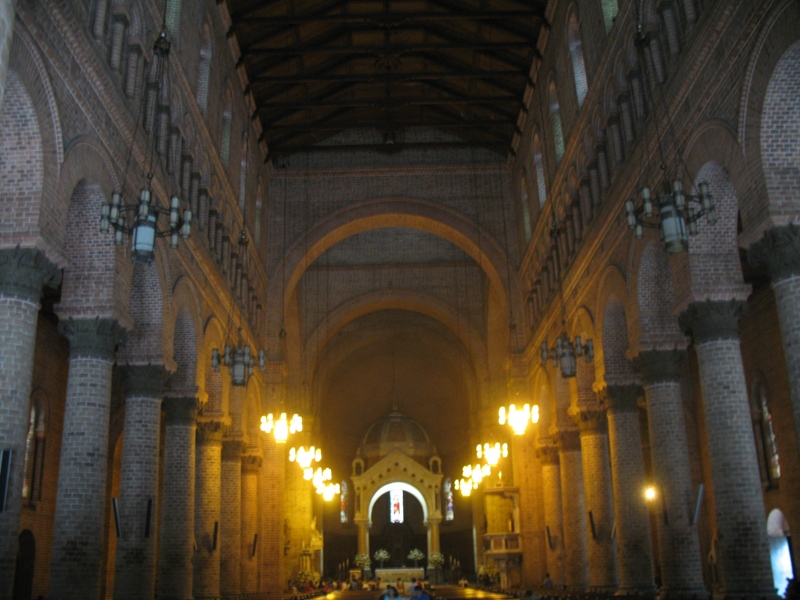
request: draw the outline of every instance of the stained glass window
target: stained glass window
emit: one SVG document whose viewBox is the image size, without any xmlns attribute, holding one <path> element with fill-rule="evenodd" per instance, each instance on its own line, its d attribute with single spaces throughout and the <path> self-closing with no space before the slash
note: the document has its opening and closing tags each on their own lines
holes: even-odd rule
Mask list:
<svg viewBox="0 0 800 600">
<path fill-rule="evenodd" d="M 445 478 L 443 486 L 444 491 L 445 511 L 445 520 L 450 521 L 454 520 L 454 507 L 452 487 L 450 478 Z"/>
<path fill-rule="evenodd" d="M 347 502 L 348 504 L 348 487 L 346 482 L 342 481 L 341 485 L 340 502 L 340 523 L 347 523 L 348 521 Z"/>
</svg>

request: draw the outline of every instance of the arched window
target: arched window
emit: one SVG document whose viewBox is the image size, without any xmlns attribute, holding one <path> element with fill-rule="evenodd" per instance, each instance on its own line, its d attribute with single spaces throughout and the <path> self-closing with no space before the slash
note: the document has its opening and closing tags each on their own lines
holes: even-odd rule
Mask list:
<svg viewBox="0 0 800 600">
<path fill-rule="evenodd" d="M 248 146 L 247 139 L 244 139 L 242 146 L 242 152 L 239 177 L 239 192 L 238 205 L 244 214 L 246 206 L 247 186 L 248 156 L 249 147 Z"/>
<path fill-rule="evenodd" d="M 220 159 L 225 168 L 229 167 L 230 157 L 230 150 L 232 119 L 232 101 L 230 87 L 228 87 L 223 101 L 222 124 L 220 143 Z"/>
<path fill-rule="evenodd" d="M 753 384 L 751 402 L 751 411 L 757 452 L 761 469 L 762 481 L 767 485 L 774 484 L 781 476 L 780 463 L 772 417 L 769 407 L 765 383 L 759 379 Z"/>
<path fill-rule="evenodd" d="M 347 509 L 348 499 L 348 487 L 346 481 L 342 481 L 340 488 L 340 523 L 348 523 L 348 513 Z"/>
<path fill-rule="evenodd" d="M 540 209 L 543 208 L 547 200 L 547 189 L 545 179 L 545 171 L 543 161 L 542 150 L 540 140 L 538 134 L 535 134 L 533 142 L 533 160 L 536 179 L 537 191 Z"/>
<path fill-rule="evenodd" d="M 166 23 L 167 29 L 170 34 L 173 43 L 177 40 L 179 29 L 181 9 L 181 0 L 167 0 L 166 11 Z"/>
<path fill-rule="evenodd" d="M 532 235 L 531 218 L 528 191 L 528 186 L 527 179 L 523 173 L 520 179 L 520 203 L 522 215 L 525 240 L 526 245 L 530 242 Z"/>
<path fill-rule="evenodd" d="M 29 422 L 29 428 L 26 440 L 24 467 L 24 475 L 22 496 L 30 504 L 34 504 L 41 499 L 41 493 L 44 465 L 46 424 L 45 411 L 46 402 L 39 394 L 35 393 L 32 398 Z"/>
<path fill-rule="evenodd" d="M 579 107 L 582 107 L 588 91 L 588 83 L 578 21 L 574 13 L 570 15 L 568 30 L 568 40 L 570 56 L 574 78 L 576 95 Z"/>
<path fill-rule="evenodd" d="M 604 21 L 606 32 L 610 31 L 616 19 L 619 9 L 618 4 L 618 0 L 601 0 Z"/>
<path fill-rule="evenodd" d="M 212 54 L 211 34 L 209 26 L 207 22 L 201 30 L 200 39 L 200 54 L 198 66 L 198 74 L 196 96 L 197 102 L 201 112 L 205 116 L 207 112 L 210 73 Z"/>
<path fill-rule="evenodd" d="M 554 148 L 556 160 L 559 164 L 565 153 L 565 145 L 562 121 L 560 113 L 560 107 L 558 99 L 557 88 L 554 81 L 551 81 L 549 88 L 549 110 Z"/>
<path fill-rule="evenodd" d="M 257 252 L 260 252 L 262 227 L 263 213 L 263 191 L 261 181 L 259 181 L 257 191 L 255 205 L 255 215 L 254 238 Z"/>
</svg>

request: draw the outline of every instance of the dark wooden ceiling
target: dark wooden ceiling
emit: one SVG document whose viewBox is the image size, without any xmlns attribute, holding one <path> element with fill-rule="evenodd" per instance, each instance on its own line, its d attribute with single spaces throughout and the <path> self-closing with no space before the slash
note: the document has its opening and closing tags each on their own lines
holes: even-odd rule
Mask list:
<svg viewBox="0 0 800 600">
<path fill-rule="evenodd" d="M 409 145 L 408 128 L 434 128 L 447 133 L 440 145 L 488 148 L 504 155 L 509 152 L 524 95 L 540 29 L 545 24 L 544 13 L 547 0 L 226 0 L 233 20 L 232 33 L 237 39 L 271 158 L 320 148 L 319 143 L 341 132 L 354 129 L 370 129 L 379 132 L 383 147 L 391 144 L 394 151 Z M 363 141 L 352 144 L 364 147 Z"/>
</svg>

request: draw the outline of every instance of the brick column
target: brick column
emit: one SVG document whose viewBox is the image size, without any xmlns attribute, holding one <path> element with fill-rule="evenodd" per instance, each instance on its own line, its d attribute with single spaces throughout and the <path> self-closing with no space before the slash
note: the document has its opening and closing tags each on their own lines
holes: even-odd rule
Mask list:
<svg viewBox="0 0 800 600">
<path fill-rule="evenodd" d="M 617 562 L 619 569 L 619 593 L 651 596 L 655 593 L 650 527 L 647 509 L 642 494 L 645 483 L 645 477 L 638 409 L 638 401 L 645 393 L 639 385 L 610 385 L 605 388 L 601 394 L 607 407 L 607 414 L 616 534 Z"/>
<path fill-rule="evenodd" d="M 220 414 L 217 418 L 208 415 L 204 415 L 198 419 L 196 437 L 196 485 L 195 508 L 195 529 L 194 534 L 197 547 L 194 557 L 193 589 L 195 599 L 219 598 L 220 566 L 219 539 L 222 437 L 225 428 Z"/>
<path fill-rule="evenodd" d="M 541 440 L 537 450 L 537 454 L 542 470 L 542 487 L 544 510 L 546 554 L 546 561 L 547 569 L 551 579 L 558 588 L 566 584 L 565 571 L 561 480 L 558 447 L 553 440 Z"/>
<path fill-rule="evenodd" d="M 15 18 L 15 11 L 17 0 L 0 0 L 0 108 L 2 108 L 6 76 L 8 69 L 10 49 L 12 43 Z M 12 581 L 13 577 L 6 581 Z"/>
<path fill-rule="evenodd" d="M 800 227 L 790 225 L 785 227 L 777 227 L 767 230 L 762 238 L 751 247 L 748 253 L 748 259 L 752 266 L 765 265 L 769 271 L 777 309 L 789 384 L 796 436 L 796 440 L 800 440 L 800 354 L 796 351 L 800 344 Z"/>
<path fill-rule="evenodd" d="M 258 592 L 258 568 L 260 547 L 264 540 L 255 538 L 259 531 L 258 524 L 258 477 L 262 459 L 256 448 L 248 448 L 247 452 L 242 458 L 241 523 L 241 594 L 250 594 Z"/>
<path fill-rule="evenodd" d="M 111 319 L 69 320 L 59 322 L 59 331 L 70 341 L 70 356 L 53 536 L 49 596 L 55 600 L 96 598 L 100 596 L 104 550 L 104 517 L 107 513 L 106 488 L 111 382 L 115 348 L 123 333 L 117 322 Z"/>
<path fill-rule="evenodd" d="M 163 378 L 162 366 L 124 366 L 123 373 L 125 384 L 125 413 L 120 484 L 119 514 L 121 530 L 118 540 L 115 559 L 114 598 L 125 600 L 151 600 L 155 592 L 156 566 L 156 533 L 161 401 Z"/>
<path fill-rule="evenodd" d="M 589 584 L 591 588 L 604 591 L 615 590 L 618 584 L 615 544 L 611 536 L 614 520 L 608 438 L 605 410 L 597 405 L 592 407 L 584 407 L 574 415 L 579 426 L 585 501 L 585 516 L 588 524 L 587 541 L 589 564 Z M 577 522 L 581 513 L 574 513 Z"/>
<path fill-rule="evenodd" d="M 261 515 L 260 558 L 260 591 L 272 596 L 280 596 L 284 591 L 286 583 L 283 574 L 286 541 L 284 500 L 286 457 L 286 446 L 275 443 L 273 436 L 261 435 L 260 440 L 263 455 L 263 459 L 259 482 L 259 506 Z M 261 401 L 265 412 L 278 412 L 285 395 L 286 368 L 283 361 L 270 359 L 267 363 L 264 378 L 267 391 Z"/>
<path fill-rule="evenodd" d="M 195 444 L 197 407 L 197 399 L 193 396 L 171 397 L 167 395 L 164 399 L 165 423 L 164 473 L 161 504 L 157 590 L 156 597 L 160 600 L 186 600 L 192 598 L 194 526 Z"/>
<path fill-rule="evenodd" d="M 241 521 L 242 441 L 238 439 L 224 439 L 222 450 L 220 532 L 220 592 L 222 596 L 235 595 L 240 594 L 241 580 L 240 562 L 241 554 Z"/>
<path fill-rule="evenodd" d="M 568 517 L 563 523 L 565 554 L 565 582 L 568 589 L 577 590 L 585 590 L 589 584 L 589 570 L 587 540 L 587 517 L 585 503 L 580 437 L 577 429 L 562 429 L 558 434 L 562 503 L 562 513 Z"/>
<path fill-rule="evenodd" d="M 690 462 L 680 383 L 685 351 L 646 351 L 639 354 L 634 363 L 643 376 L 647 408 L 653 478 L 662 502 L 657 510 L 657 536 L 661 573 L 660 597 L 690 596 L 695 594 L 699 597 L 705 596 L 700 551 L 696 528 L 691 521 L 695 498 L 691 475 Z"/>
<path fill-rule="evenodd" d="M 708 443 L 709 459 L 717 527 L 716 544 L 719 593 L 726 596 L 763 597 L 774 596 L 764 503 L 747 391 L 742 362 L 737 320 L 745 314 L 747 306 L 744 302 L 708 302 L 693 303 L 680 317 L 683 330 L 692 332 L 698 360 Z"/>
<path fill-rule="evenodd" d="M 259 483 L 259 505 L 261 512 L 260 561 L 260 590 L 272 596 L 282 595 L 286 583 L 283 579 L 285 529 L 283 495 L 285 476 L 285 446 L 278 446 L 271 437 L 262 437 L 263 460 Z"/>
<path fill-rule="evenodd" d="M 0 513 L 0 599 L 5 600 L 12 598 L 22 500 L 24 460 L 29 419 L 31 384 L 40 296 L 43 282 L 58 274 L 57 268 L 48 261 L 39 249 L 0 250 L 0 390 L 0 448 L 11 448 L 12 455 L 5 510 Z M 0 56 L 0 88 L 2 84 L 6 64 Z M 0 45 L 2 44 L 3 18 L 0 12 Z M 13 24 L 13 6 L 9 12 Z M 5 8 L 13 3 L 5 2 Z"/>
</svg>

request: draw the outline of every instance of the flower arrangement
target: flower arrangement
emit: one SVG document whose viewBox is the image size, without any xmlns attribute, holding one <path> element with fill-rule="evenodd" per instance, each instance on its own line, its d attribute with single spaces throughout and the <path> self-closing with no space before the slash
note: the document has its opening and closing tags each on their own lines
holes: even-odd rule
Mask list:
<svg viewBox="0 0 800 600">
<path fill-rule="evenodd" d="M 382 563 L 390 558 L 390 555 L 387 550 L 381 548 L 377 550 L 373 555 L 373 559 L 378 562 Z"/>
<path fill-rule="evenodd" d="M 370 557 L 366 554 L 360 553 L 355 555 L 354 564 L 358 567 L 363 569 L 370 566 L 371 562 Z"/>
<path fill-rule="evenodd" d="M 429 564 L 430 564 L 436 567 L 439 567 L 443 565 L 445 561 L 445 556 L 440 552 L 433 552 L 429 557 Z"/>
<path fill-rule="evenodd" d="M 297 573 L 295 580 L 296 587 L 300 588 L 304 586 L 308 583 L 314 583 L 314 574 L 311 572 L 306 570 L 302 570 Z"/>
<path fill-rule="evenodd" d="M 418 548 L 413 548 L 409 553 L 407 558 L 414 561 L 415 567 L 419 561 L 425 558 L 425 554 L 421 552 Z"/>
</svg>

